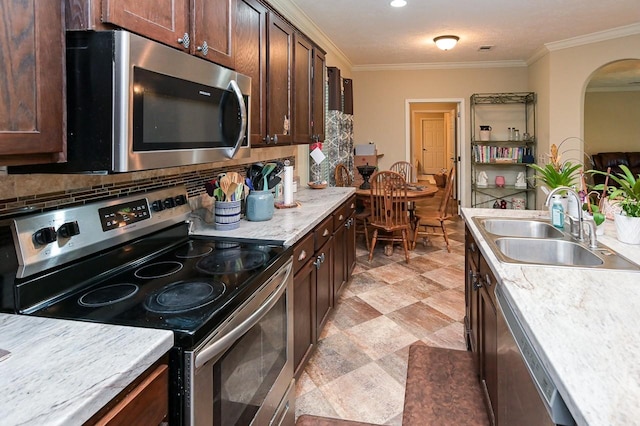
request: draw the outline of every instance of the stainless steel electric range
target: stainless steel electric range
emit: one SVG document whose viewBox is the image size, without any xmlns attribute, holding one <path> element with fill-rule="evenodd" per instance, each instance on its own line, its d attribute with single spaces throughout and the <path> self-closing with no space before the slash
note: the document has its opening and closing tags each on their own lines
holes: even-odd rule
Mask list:
<svg viewBox="0 0 640 426">
<path fill-rule="evenodd" d="M 291 251 L 273 242 L 220 239 L 189 235 L 188 217 L 191 212 L 184 187 L 179 186 L 152 192 L 14 218 L 0 232 L 0 256 L 5 258 L 0 293 L 0 308 L 6 312 L 105 323 L 173 330 L 176 344 L 170 353 L 170 423 L 206 425 L 241 424 L 293 424 L 292 305 Z"/>
</svg>

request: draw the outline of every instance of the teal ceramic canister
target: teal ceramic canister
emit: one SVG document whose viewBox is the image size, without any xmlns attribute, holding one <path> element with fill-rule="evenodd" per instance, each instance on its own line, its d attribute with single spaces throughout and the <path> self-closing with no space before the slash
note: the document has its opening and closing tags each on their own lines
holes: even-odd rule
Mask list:
<svg viewBox="0 0 640 426">
<path fill-rule="evenodd" d="M 246 199 L 246 211 L 245 215 L 248 221 L 265 221 L 269 220 L 273 217 L 274 209 L 274 194 L 268 190 L 266 191 L 250 191 Z"/>
</svg>

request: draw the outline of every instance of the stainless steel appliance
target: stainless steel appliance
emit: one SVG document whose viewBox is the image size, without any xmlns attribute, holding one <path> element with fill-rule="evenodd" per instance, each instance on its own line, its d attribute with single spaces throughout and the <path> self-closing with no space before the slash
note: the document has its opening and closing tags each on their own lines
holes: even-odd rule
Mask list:
<svg viewBox="0 0 640 426">
<path fill-rule="evenodd" d="M 87 172 L 102 173 L 125 172 L 217 161 L 249 156 L 250 78 L 216 64 L 122 30 L 108 31 L 68 31 L 66 39 L 67 65 L 67 161 L 63 163 L 25 167 L 11 167 L 10 172 Z"/>
<path fill-rule="evenodd" d="M 188 206 L 185 187 L 177 187 L 11 219 L 8 226 L 0 227 L 0 274 L 0 302 L 3 312 L 173 330 L 176 344 L 170 353 L 170 423 L 176 425 L 293 424 L 292 269 L 291 251 L 277 242 L 219 239 L 189 235 Z"/>
<path fill-rule="evenodd" d="M 515 315 L 513 310 L 503 292 L 502 288 L 499 284 L 495 290 L 498 315 L 497 321 L 498 341 L 498 394 L 497 425 L 529 425 L 533 426 L 550 425 L 575 425 L 574 420 L 566 405 Z"/>
</svg>

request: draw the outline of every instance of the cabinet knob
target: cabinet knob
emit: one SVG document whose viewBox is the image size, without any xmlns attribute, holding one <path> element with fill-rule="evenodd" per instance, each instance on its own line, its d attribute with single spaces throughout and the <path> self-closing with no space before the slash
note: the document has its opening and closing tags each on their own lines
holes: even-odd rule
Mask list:
<svg viewBox="0 0 640 426">
<path fill-rule="evenodd" d="M 330 233 L 330 231 L 329 230 L 325 228 L 325 230 L 323 232 L 322 236 L 325 237 L 329 235 Z"/>
<path fill-rule="evenodd" d="M 190 45 L 190 38 L 188 33 L 184 33 L 182 37 L 177 39 L 178 44 L 180 44 L 186 49 L 188 49 Z"/>
<path fill-rule="evenodd" d="M 302 250 L 298 258 L 298 261 L 302 261 L 306 259 L 307 257 L 307 252 L 304 250 Z"/>
<path fill-rule="evenodd" d="M 208 52 L 208 45 L 206 41 L 203 41 L 202 45 L 196 47 L 196 50 L 202 53 L 203 56 L 207 56 Z"/>
</svg>

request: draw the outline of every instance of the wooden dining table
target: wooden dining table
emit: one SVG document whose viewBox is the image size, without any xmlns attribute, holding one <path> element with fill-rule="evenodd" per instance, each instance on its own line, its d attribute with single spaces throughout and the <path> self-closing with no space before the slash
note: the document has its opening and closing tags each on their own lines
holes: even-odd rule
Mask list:
<svg viewBox="0 0 640 426">
<path fill-rule="evenodd" d="M 416 200 L 433 197 L 438 191 L 438 187 L 435 185 L 426 185 L 422 184 L 420 185 L 411 183 L 407 185 L 407 193 L 408 209 L 410 217 L 410 223 L 413 224 L 415 216 L 415 210 L 412 205 Z M 356 196 L 366 205 L 368 203 L 371 193 L 370 189 L 362 189 L 356 186 Z M 393 251 L 393 246 L 388 244 L 385 248 L 385 252 L 389 257 Z"/>
<path fill-rule="evenodd" d="M 409 202 L 417 200 L 422 198 L 426 198 L 433 197 L 438 191 L 438 187 L 435 185 L 407 185 L 407 198 Z M 356 187 L 356 195 L 359 197 L 369 197 L 371 193 L 369 189 L 361 189 L 358 187 Z"/>
</svg>

